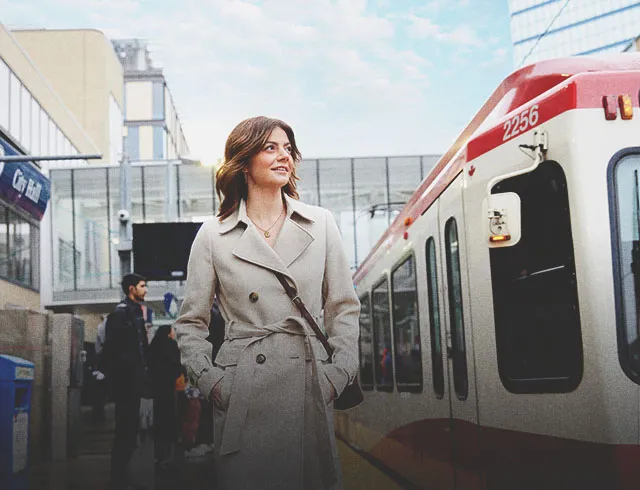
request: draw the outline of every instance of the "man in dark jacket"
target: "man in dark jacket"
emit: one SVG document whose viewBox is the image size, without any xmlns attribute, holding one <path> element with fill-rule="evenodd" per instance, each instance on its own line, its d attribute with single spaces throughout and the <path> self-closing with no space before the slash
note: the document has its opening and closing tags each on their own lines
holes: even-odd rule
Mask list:
<svg viewBox="0 0 640 490">
<path fill-rule="evenodd" d="M 121 285 L 126 297 L 107 318 L 104 351 L 109 386 L 115 405 L 115 435 L 111 459 L 111 480 L 112 488 L 121 490 L 128 488 L 128 464 L 137 445 L 137 435 L 139 427 L 140 398 L 151 398 L 150 389 L 148 341 L 143 313 L 141 306 L 147 292 L 146 279 L 138 274 L 128 274 L 123 277 Z"/>
</svg>

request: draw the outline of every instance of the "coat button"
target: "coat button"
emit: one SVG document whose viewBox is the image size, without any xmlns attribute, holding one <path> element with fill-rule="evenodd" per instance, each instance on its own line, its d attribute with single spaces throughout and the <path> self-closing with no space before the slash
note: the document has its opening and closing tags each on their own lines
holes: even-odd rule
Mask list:
<svg viewBox="0 0 640 490">
<path fill-rule="evenodd" d="M 258 354 L 256 358 L 256 362 L 259 364 L 263 364 L 265 362 L 266 358 L 263 354 Z"/>
<path fill-rule="evenodd" d="M 250 301 L 254 303 L 258 301 L 259 297 L 259 294 L 255 292 L 251 292 L 249 296 Z"/>
</svg>

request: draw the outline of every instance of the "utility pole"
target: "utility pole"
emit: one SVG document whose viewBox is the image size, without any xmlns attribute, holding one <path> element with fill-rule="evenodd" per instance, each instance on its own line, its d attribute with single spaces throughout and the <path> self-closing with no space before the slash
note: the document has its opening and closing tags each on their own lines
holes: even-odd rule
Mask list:
<svg viewBox="0 0 640 490">
<path fill-rule="evenodd" d="M 131 188 L 132 179 L 131 174 L 131 162 L 127 154 L 126 139 L 126 125 L 124 129 L 122 151 L 120 165 L 120 209 L 118 212 L 118 218 L 120 223 L 119 230 L 119 242 L 117 248 L 120 261 L 120 278 L 132 272 L 132 228 L 131 209 L 132 205 Z"/>
</svg>

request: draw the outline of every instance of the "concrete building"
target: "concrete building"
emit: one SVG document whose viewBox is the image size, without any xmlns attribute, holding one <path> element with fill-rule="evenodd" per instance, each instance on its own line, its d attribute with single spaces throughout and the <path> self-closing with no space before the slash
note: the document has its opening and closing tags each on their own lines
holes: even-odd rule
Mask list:
<svg viewBox="0 0 640 490">
<path fill-rule="evenodd" d="M 509 0 L 514 63 L 518 67 L 544 59 L 580 55 L 625 51 L 640 32 L 640 3 L 634 0 Z"/>
<path fill-rule="evenodd" d="M 18 154 L 51 155 L 98 153 L 99 149 L 95 142 L 61 98 L 45 75 L 13 34 L 0 25 L 0 154 Z M 49 180 L 37 162 L 19 162 L 0 166 L 0 308 L 8 306 L 41 309 L 41 291 L 48 289 L 46 282 L 41 282 L 40 271 L 48 267 L 40 262 L 50 248 L 48 239 L 46 211 L 51 191 Z M 28 185 L 39 190 L 30 193 Z M 21 189 L 21 182 L 27 184 Z"/>
<path fill-rule="evenodd" d="M 103 159 L 89 162 L 90 165 L 118 165 L 122 155 L 124 92 L 123 68 L 110 42 L 101 31 L 90 29 L 54 30 L 40 29 L 36 30 L 13 30 L 12 34 L 96 146 Z M 88 191 L 85 199 L 76 203 L 66 197 L 65 188 L 75 183 L 52 179 L 52 206 L 56 211 L 48 221 L 52 231 L 43 236 L 42 275 L 41 303 L 49 309 L 52 304 L 52 292 L 60 282 L 84 283 L 84 287 L 100 289 L 102 281 L 95 271 L 109 266 L 109 224 L 91 218 L 101 211 L 102 201 L 91 198 L 92 190 Z M 81 316 L 85 322 L 87 339 L 95 339 L 95 329 L 101 320 L 100 314 L 67 305 L 53 310 L 71 312 Z M 80 169 L 87 166 L 86 162 L 56 162 L 42 166 L 51 170 L 60 165 Z M 97 186 L 104 186 L 105 182 L 97 182 Z"/>
<path fill-rule="evenodd" d="M 154 66 L 150 55 L 147 42 L 139 39 L 113 40 L 113 47 L 119 58 L 124 70 L 125 116 L 125 125 L 127 129 L 127 155 L 131 161 L 153 161 L 172 160 L 188 154 L 188 148 L 173 99 L 162 70 Z"/>
<path fill-rule="evenodd" d="M 179 118 L 162 70 L 154 66 L 145 41 L 137 40 L 107 41 L 104 37 L 99 41 L 90 37 L 91 31 L 68 31 L 77 36 L 67 41 L 74 45 L 66 54 L 79 63 L 75 71 L 95 80 L 79 90 L 69 90 L 68 98 L 93 96 L 98 101 L 110 96 L 113 103 L 93 108 L 105 121 L 115 113 L 123 118 L 118 134 L 126 134 L 124 155 L 134 164 L 130 188 L 132 193 L 131 215 L 134 222 L 178 220 L 180 211 L 176 201 L 180 177 L 189 174 L 175 169 L 188 150 Z M 52 267 L 47 270 L 51 284 L 51 293 L 45 300 L 46 307 L 57 312 L 73 312 L 85 319 L 87 340 L 92 341 L 102 314 L 110 312 L 121 297 L 119 256 L 117 251 L 120 225 L 117 215 L 120 208 L 120 163 L 119 158 L 83 167 L 69 163 L 51 168 L 51 181 L 55 192 L 52 207 L 50 240 L 52 251 Z M 43 40 L 38 31 L 21 31 L 33 44 L 33 50 Z M 73 49 L 85 54 L 90 48 L 101 50 L 90 56 L 83 54 L 70 54 Z M 80 110 L 90 110 L 75 101 Z M 64 76 L 60 73 L 59 82 L 64 85 Z M 212 213 L 210 205 L 204 213 Z M 58 63 L 52 62 L 52 72 Z M 115 111 L 121 106 L 122 113 Z M 154 311 L 160 307 L 153 304 Z"/>
<path fill-rule="evenodd" d="M 79 419 L 82 366 L 83 326 L 81 320 L 70 315 L 55 315 L 41 310 L 47 292 L 51 290 L 51 227 L 51 197 L 53 190 L 45 168 L 36 161 L 0 162 L 0 353 L 13 355 L 32 361 L 35 367 L 29 423 L 29 460 L 32 464 L 47 458 L 64 459 L 73 452 L 79 433 L 73 423 Z M 24 47 L 13 34 L 0 25 L 0 155 L 54 156 L 101 153 L 101 150 Z"/>
<path fill-rule="evenodd" d="M 123 69 L 109 41 L 102 32 L 91 29 L 67 30 L 42 30 L 13 30 L 13 35 L 27 52 L 35 64 L 74 115 L 82 127 L 96 144 L 100 152 L 104 156 L 102 162 L 106 164 L 117 165 L 121 154 L 124 98 Z M 101 161 L 93 161 L 89 163 L 98 163 Z"/>
</svg>

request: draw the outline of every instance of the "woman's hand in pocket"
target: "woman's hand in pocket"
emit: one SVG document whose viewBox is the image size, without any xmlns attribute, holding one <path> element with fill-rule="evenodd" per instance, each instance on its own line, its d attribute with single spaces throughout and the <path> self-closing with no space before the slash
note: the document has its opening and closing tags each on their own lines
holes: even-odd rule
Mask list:
<svg viewBox="0 0 640 490">
<path fill-rule="evenodd" d="M 225 378 L 221 378 L 212 388 L 210 397 L 215 407 L 222 409 L 222 395 L 221 391 L 222 381 Z"/>
<path fill-rule="evenodd" d="M 337 393 L 333 385 L 324 373 L 320 373 L 321 379 L 321 384 L 325 384 L 328 389 L 328 400 L 326 399 L 327 395 L 327 388 L 323 389 L 321 388 L 323 392 L 323 396 L 327 405 L 337 398 Z"/>
</svg>

